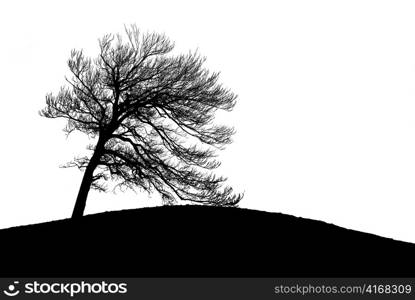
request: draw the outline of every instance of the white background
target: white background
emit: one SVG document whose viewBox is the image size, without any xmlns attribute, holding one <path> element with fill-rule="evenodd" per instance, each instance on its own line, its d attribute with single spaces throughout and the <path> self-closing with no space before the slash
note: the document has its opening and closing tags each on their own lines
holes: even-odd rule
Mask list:
<svg viewBox="0 0 415 300">
<path fill-rule="evenodd" d="M 44 105 L 46 92 L 57 92 L 68 72 L 66 64 L 71 48 L 84 48 L 87 54 L 94 55 L 98 48 L 97 39 L 106 33 L 121 32 L 124 24 L 136 23 L 141 29 L 166 33 L 176 44 L 177 51 L 197 50 L 208 58 L 207 65 L 211 70 L 221 71 L 221 81 L 240 96 L 235 111 L 218 116 L 220 120 L 236 127 L 235 142 L 220 154 L 223 164 L 218 173 L 227 175 L 232 186 L 246 193 L 240 207 L 279 212 L 318 220 L 415 243 L 415 1 L 294 1 L 105 1 L 72 1 L 2 1 L 0 5 L 0 85 L 1 89 L 0 206 L 0 228 L 70 217 L 81 179 L 82 173 L 75 169 L 59 169 L 59 165 L 84 152 L 87 141 L 81 136 L 74 135 L 67 140 L 62 130 L 64 121 L 41 118 L 37 113 Z M 91 191 L 87 206 L 87 213 L 160 204 L 155 195 L 151 198 L 144 194 L 101 194 Z"/>
</svg>

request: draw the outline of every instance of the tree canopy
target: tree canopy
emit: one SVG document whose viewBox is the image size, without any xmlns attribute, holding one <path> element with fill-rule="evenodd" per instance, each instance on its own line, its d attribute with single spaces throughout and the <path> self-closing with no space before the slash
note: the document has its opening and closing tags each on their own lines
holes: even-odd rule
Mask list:
<svg viewBox="0 0 415 300">
<path fill-rule="evenodd" d="M 39 113 L 46 118 L 63 118 L 68 121 L 64 130 L 68 135 L 74 131 L 80 131 L 97 140 L 96 144 L 87 146 L 93 152 L 91 157 L 77 157 L 65 166 L 85 170 L 73 216 L 82 215 L 90 187 L 104 191 L 108 180 L 114 180 L 117 187 L 136 188 L 149 192 L 158 191 L 165 203 L 171 204 L 181 200 L 211 205 L 236 205 L 242 198 L 242 194 L 235 194 L 230 186 L 225 185 L 226 178 L 211 172 L 221 164 L 216 158 L 216 152 L 230 142 L 235 129 L 222 125 L 215 125 L 213 121 L 217 110 L 231 111 L 235 104 L 237 96 L 218 82 L 219 74 L 209 72 L 204 66 L 205 58 L 196 53 L 176 55 L 172 53 L 174 45 L 165 35 L 156 33 L 141 33 L 136 26 L 126 28 L 126 36 L 109 34 L 99 40 L 99 55 L 93 59 L 86 56 L 82 50 L 72 50 L 68 63 L 72 75 L 56 95 L 50 93 L 46 97 L 46 107 Z"/>
</svg>

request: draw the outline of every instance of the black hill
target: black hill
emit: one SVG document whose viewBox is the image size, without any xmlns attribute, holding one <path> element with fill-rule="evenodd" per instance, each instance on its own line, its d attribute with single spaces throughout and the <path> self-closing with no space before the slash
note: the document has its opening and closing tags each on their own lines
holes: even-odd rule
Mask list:
<svg viewBox="0 0 415 300">
<path fill-rule="evenodd" d="M 70 219 L 0 230 L 1 250 L 0 276 L 5 277 L 22 276 L 91 277 L 185 277 L 189 276 L 216 277 L 333 277 L 415 277 L 415 245 L 360 232 L 349 230 L 330 224 L 277 213 L 270 213 L 238 208 L 198 206 L 166 206 L 113 212 L 86 216 L 78 220 Z"/>
</svg>

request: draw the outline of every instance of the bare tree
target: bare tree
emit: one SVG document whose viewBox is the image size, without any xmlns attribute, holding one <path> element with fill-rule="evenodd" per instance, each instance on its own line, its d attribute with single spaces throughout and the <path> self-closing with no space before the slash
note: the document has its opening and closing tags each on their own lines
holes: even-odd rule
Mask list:
<svg viewBox="0 0 415 300">
<path fill-rule="evenodd" d="M 84 212 L 88 193 L 91 187 L 100 190 L 106 190 L 105 180 L 113 179 L 118 187 L 138 188 L 148 192 L 158 191 L 166 204 L 174 204 L 178 199 L 210 205 L 227 206 L 236 205 L 242 198 L 242 194 L 234 194 L 232 188 L 223 184 L 226 178 L 213 175 L 209 170 L 217 168 L 220 164 L 216 159 L 215 149 L 221 149 L 230 142 L 234 131 L 231 127 L 213 125 L 214 113 L 219 109 L 229 111 L 235 106 L 236 95 L 218 83 L 218 73 L 211 73 L 203 67 L 205 59 L 197 54 L 175 55 L 171 54 L 174 45 L 165 35 L 153 33 L 141 34 L 135 25 L 127 28 L 125 41 L 121 35 L 106 35 L 99 41 L 100 53 L 95 59 L 87 58 L 82 51 L 72 50 L 68 65 L 73 77 L 66 80 L 68 84 L 60 89 L 57 95 L 47 94 L 46 99 L 47 106 L 39 112 L 43 117 L 68 119 L 64 131 L 68 134 L 76 130 L 96 139 L 96 144 L 87 146 L 93 152 L 91 157 L 78 157 L 64 166 L 80 168 L 84 173 L 72 217 L 81 217 Z"/>
</svg>

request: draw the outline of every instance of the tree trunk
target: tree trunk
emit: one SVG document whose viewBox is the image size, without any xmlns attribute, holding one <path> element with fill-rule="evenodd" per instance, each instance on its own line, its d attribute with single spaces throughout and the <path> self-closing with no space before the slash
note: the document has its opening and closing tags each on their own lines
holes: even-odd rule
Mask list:
<svg viewBox="0 0 415 300">
<path fill-rule="evenodd" d="M 83 216 L 86 205 L 87 197 L 90 189 L 93 182 L 93 174 L 98 164 L 104 148 L 105 142 L 104 140 L 100 138 L 97 144 L 94 152 L 85 170 L 83 178 L 80 187 L 76 201 L 72 215 L 72 218 L 79 218 Z"/>
</svg>

